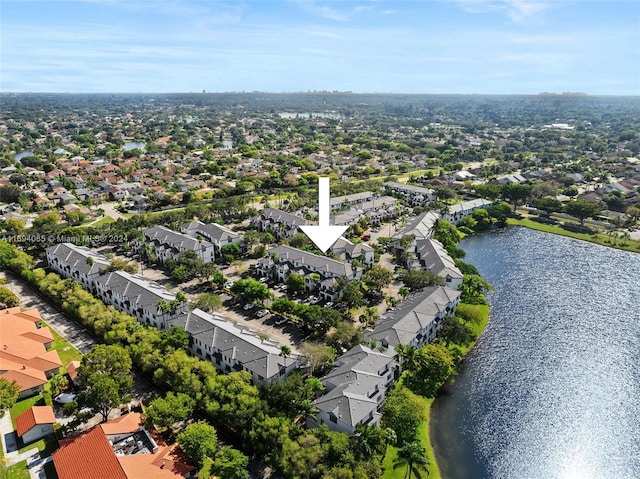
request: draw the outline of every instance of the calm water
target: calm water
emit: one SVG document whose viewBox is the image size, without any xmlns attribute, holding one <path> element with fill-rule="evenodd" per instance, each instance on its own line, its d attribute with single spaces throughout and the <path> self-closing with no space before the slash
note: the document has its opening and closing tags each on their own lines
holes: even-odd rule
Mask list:
<svg viewBox="0 0 640 479">
<path fill-rule="evenodd" d="M 23 158 L 34 156 L 34 154 L 33 150 L 25 150 L 21 152 L 14 155 L 14 159 L 17 161 L 19 161 Z"/>
<path fill-rule="evenodd" d="M 125 142 L 123 145 L 123 151 L 128 151 L 132 150 L 137 149 L 143 150 L 146 146 L 146 142 L 142 141 L 141 142 L 129 141 L 130 142 Z"/>
<path fill-rule="evenodd" d="M 435 402 L 432 415 L 432 436 L 444 479 L 487 478 L 528 479 L 640 479 L 640 256 L 562 237 L 520 228 L 511 229 L 468 239 L 461 243 L 467 258 L 496 289 L 488 298 L 492 308 L 490 323 L 454 384 Z"/>
</svg>

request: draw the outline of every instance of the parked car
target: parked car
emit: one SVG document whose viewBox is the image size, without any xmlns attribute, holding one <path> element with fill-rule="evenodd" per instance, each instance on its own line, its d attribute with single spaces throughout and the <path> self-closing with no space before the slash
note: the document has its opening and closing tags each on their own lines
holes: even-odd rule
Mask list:
<svg viewBox="0 0 640 479">
<path fill-rule="evenodd" d="M 326 303 L 325 306 L 326 307 L 330 308 L 334 306 L 334 303 L 330 301 Z"/>
<path fill-rule="evenodd" d="M 227 281 L 226 283 L 225 281 L 224 288 L 228 289 L 232 287 L 234 283 L 233 281 Z"/>
<path fill-rule="evenodd" d="M 77 396 L 76 394 L 68 393 L 62 393 L 60 394 L 54 398 L 54 401 L 59 404 L 66 404 L 76 400 Z"/>
<path fill-rule="evenodd" d="M 268 277 L 262 277 L 258 280 L 262 283 L 267 283 L 268 281 Z"/>
<path fill-rule="evenodd" d="M 248 303 L 244 305 L 243 309 L 246 311 L 248 311 L 254 308 L 255 306 L 256 305 L 252 303 Z"/>
<path fill-rule="evenodd" d="M 269 314 L 269 311 L 265 309 L 260 309 L 256 314 L 258 318 L 261 318 Z"/>
<path fill-rule="evenodd" d="M 288 320 L 289 319 L 283 317 L 275 321 L 275 325 L 279 326 L 286 323 Z"/>
</svg>

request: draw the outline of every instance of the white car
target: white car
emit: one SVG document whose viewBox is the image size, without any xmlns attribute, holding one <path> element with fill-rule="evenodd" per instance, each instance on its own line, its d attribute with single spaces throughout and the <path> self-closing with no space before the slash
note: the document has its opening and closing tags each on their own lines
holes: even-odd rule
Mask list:
<svg viewBox="0 0 640 479">
<path fill-rule="evenodd" d="M 246 311 L 248 311 L 254 308 L 255 306 L 256 305 L 252 303 L 248 303 L 244 305 L 243 309 Z"/>
<path fill-rule="evenodd" d="M 265 316 L 269 313 L 269 311 L 265 309 L 260 309 L 256 314 L 257 317 L 260 318 L 264 317 Z"/>
<path fill-rule="evenodd" d="M 77 396 L 76 394 L 68 393 L 62 393 L 60 394 L 54 398 L 54 401 L 59 404 L 66 404 L 76 400 Z"/>
</svg>

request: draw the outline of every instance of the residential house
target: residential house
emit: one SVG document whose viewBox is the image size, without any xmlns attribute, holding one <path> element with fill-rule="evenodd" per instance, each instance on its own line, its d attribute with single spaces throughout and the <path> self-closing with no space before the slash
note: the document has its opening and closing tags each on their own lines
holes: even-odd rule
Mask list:
<svg viewBox="0 0 640 479">
<path fill-rule="evenodd" d="M 447 207 L 447 211 L 443 213 L 442 218 L 456 225 L 459 225 L 463 218 L 469 215 L 478 209 L 485 208 L 491 205 L 491 201 L 481 198 L 469 200 L 453 205 Z"/>
<path fill-rule="evenodd" d="M 461 292 L 447 287 L 437 286 L 430 286 L 416 293 L 398 305 L 395 310 L 384 313 L 376 323 L 373 329 L 365 333 L 365 341 L 375 340 L 382 347 L 392 349 L 399 344 L 419 347 L 435 339 L 437 333 L 441 328 L 443 320 L 453 313 L 454 308 L 458 305 Z"/>
<path fill-rule="evenodd" d="M 225 226 L 214 223 L 205 224 L 199 221 L 194 221 L 181 225 L 181 232 L 192 237 L 202 237 L 212 244 L 214 248 L 214 258 L 220 256 L 222 247 L 232 244 L 242 245 L 242 237 Z"/>
<path fill-rule="evenodd" d="M 58 373 L 62 364 L 57 351 L 50 349 L 54 338 L 51 330 L 47 327 L 40 327 L 40 317 L 36 310 L 22 312 L 17 307 L 0 311 L 0 326 L 2 346 L 0 350 L 0 376 L 11 382 L 15 381 L 19 387 L 19 399 L 40 393 L 48 379 Z"/>
<path fill-rule="evenodd" d="M 345 208 L 349 208 L 353 206 L 370 200 L 375 196 L 373 192 L 369 191 L 364 192 L 356 193 L 353 194 L 335 197 L 330 197 L 330 205 L 331 211 L 335 211 L 340 210 Z"/>
<path fill-rule="evenodd" d="M 299 216 L 276 209 L 272 208 L 264 208 L 253 220 L 254 226 L 260 231 L 268 231 L 274 234 L 276 239 L 290 238 L 299 232 L 299 227 L 313 223 Z"/>
<path fill-rule="evenodd" d="M 148 246 L 152 247 L 157 258 L 163 262 L 170 258 L 174 260 L 178 260 L 180 253 L 187 251 L 193 251 L 199 259 L 206 263 L 214 260 L 214 245 L 207 241 L 201 241 L 191 236 L 178 232 L 172 230 L 163 226 L 154 226 L 147 229 L 142 232 Z"/>
<path fill-rule="evenodd" d="M 70 278 L 79 282 L 84 288 L 95 292 L 95 280 L 110 266 L 111 262 L 101 255 L 83 246 L 78 246 L 71 243 L 59 243 L 46 249 L 47 262 L 52 269 L 66 278 Z"/>
<path fill-rule="evenodd" d="M 176 295 L 168 291 L 162 286 L 139 275 L 135 275 L 122 271 L 113 271 L 97 277 L 94 282 L 96 295 L 107 304 L 111 304 L 117 309 L 135 317 L 140 323 L 154 326 L 159 329 L 166 329 L 167 321 L 173 317 L 186 311 L 186 305 L 175 303 Z M 162 302 L 173 305 L 170 310 L 163 311 L 161 306 Z"/>
<path fill-rule="evenodd" d="M 434 190 L 427 188 L 396 182 L 386 182 L 382 185 L 386 192 L 402 199 L 412 206 L 424 206 L 436 199 L 436 196 Z"/>
<path fill-rule="evenodd" d="M 74 385 L 79 385 L 78 378 L 78 371 L 82 362 L 75 360 L 68 363 L 66 367 L 67 374 L 69 378 Z"/>
<path fill-rule="evenodd" d="M 264 276 L 271 277 L 283 283 L 292 272 L 305 277 L 305 289 L 309 291 L 319 291 L 321 297 L 330 301 L 336 298 L 335 280 L 343 277 L 346 281 L 359 277 L 361 272 L 355 272 L 350 264 L 301 250 L 286 245 L 282 245 L 270 250 L 265 258 L 256 264 L 256 269 Z M 318 275 L 314 280 L 312 274 Z"/>
<path fill-rule="evenodd" d="M 377 225 L 381 223 L 400 216 L 401 210 L 397 204 L 397 199 L 390 196 L 383 196 L 375 198 L 359 203 L 355 208 L 337 213 L 332 218 L 332 223 L 336 225 L 350 225 L 356 223 L 363 217 L 367 217 L 370 224 Z"/>
<path fill-rule="evenodd" d="M 441 218 L 439 214 L 433 211 L 426 211 L 415 218 L 397 231 L 392 236 L 392 240 L 397 242 L 401 240 L 405 237 L 410 237 L 413 239 L 428 238 L 432 236 L 436 223 Z"/>
<path fill-rule="evenodd" d="M 373 265 L 375 252 L 374 248 L 365 243 L 353 243 L 344 237 L 340 237 L 332 246 L 330 250 L 333 253 L 341 259 L 346 262 L 352 261 L 357 259 L 362 261 L 365 265 Z"/>
<path fill-rule="evenodd" d="M 443 279 L 447 287 L 454 289 L 458 289 L 463 280 L 463 274 L 456 265 L 454 261 L 440 242 L 434 239 L 428 238 L 414 240 L 414 256 L 413 260 L 408 261 L 407 267 L 410 271 L 415 270 L 427 270 L 437 275 Z"/>
<path fill-rule="evenodd" d="M 57 423 L 53 409 L 51 406 L 32 406 L 15 419 L 17 435 L 21 438 L 24 444 L 27 444 L 40 439 L 46 436 L 54 433 L 53 425 Z"/>
<path fill-rule="evenodd" d="M 278 343 L 269 339 L 263 339 L 253 330 L 234 324 L 219 313 L 208 314 L 198 308 L 180 315 L 170 321 L 170 325 L 183 327 L 189 334 L 190 338 L 189 346 L 191 353 L 205 360 L 209 361 L 219 370 L 225 373 L 245 370 L 251 374 L 254 383 L 282 379 L 299 365 L 299 356 L 295 351 L 288 357 L 283 356 Z"/>
<path fill-rule="evenodd" d="M 97 426 L 77 436 L 61 440 L 59 449 L 51 455 L 58 479 L 150 479 L 177 479 L 190 477 L 194 467 L 187 463 L 177 444 L 170 446 L 163 444 L 160 439 L 151 435 L 142 425 L 142 419 L 139 413 L 130 413 Z"/>
</svg>

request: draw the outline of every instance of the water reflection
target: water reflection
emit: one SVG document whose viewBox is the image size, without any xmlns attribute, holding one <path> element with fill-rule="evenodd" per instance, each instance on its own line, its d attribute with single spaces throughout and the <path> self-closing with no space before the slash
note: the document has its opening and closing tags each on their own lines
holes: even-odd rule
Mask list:
<svg viewBox="0 0 640 479">
<path fill-rule="evenodd" d="M 640 255 L 618 251 L 566 238 L 515 227 L 502 232 L 469 239 L 462 243 L 468 258 L 497 289 L 490 296 L 492 320 L 457 381 L 433 407 L 432 431 L 444 477 L 453 479 L 474 478 L 640 478 L 640 374 L 637 366 L 640 356 Z"/>
</svg>

